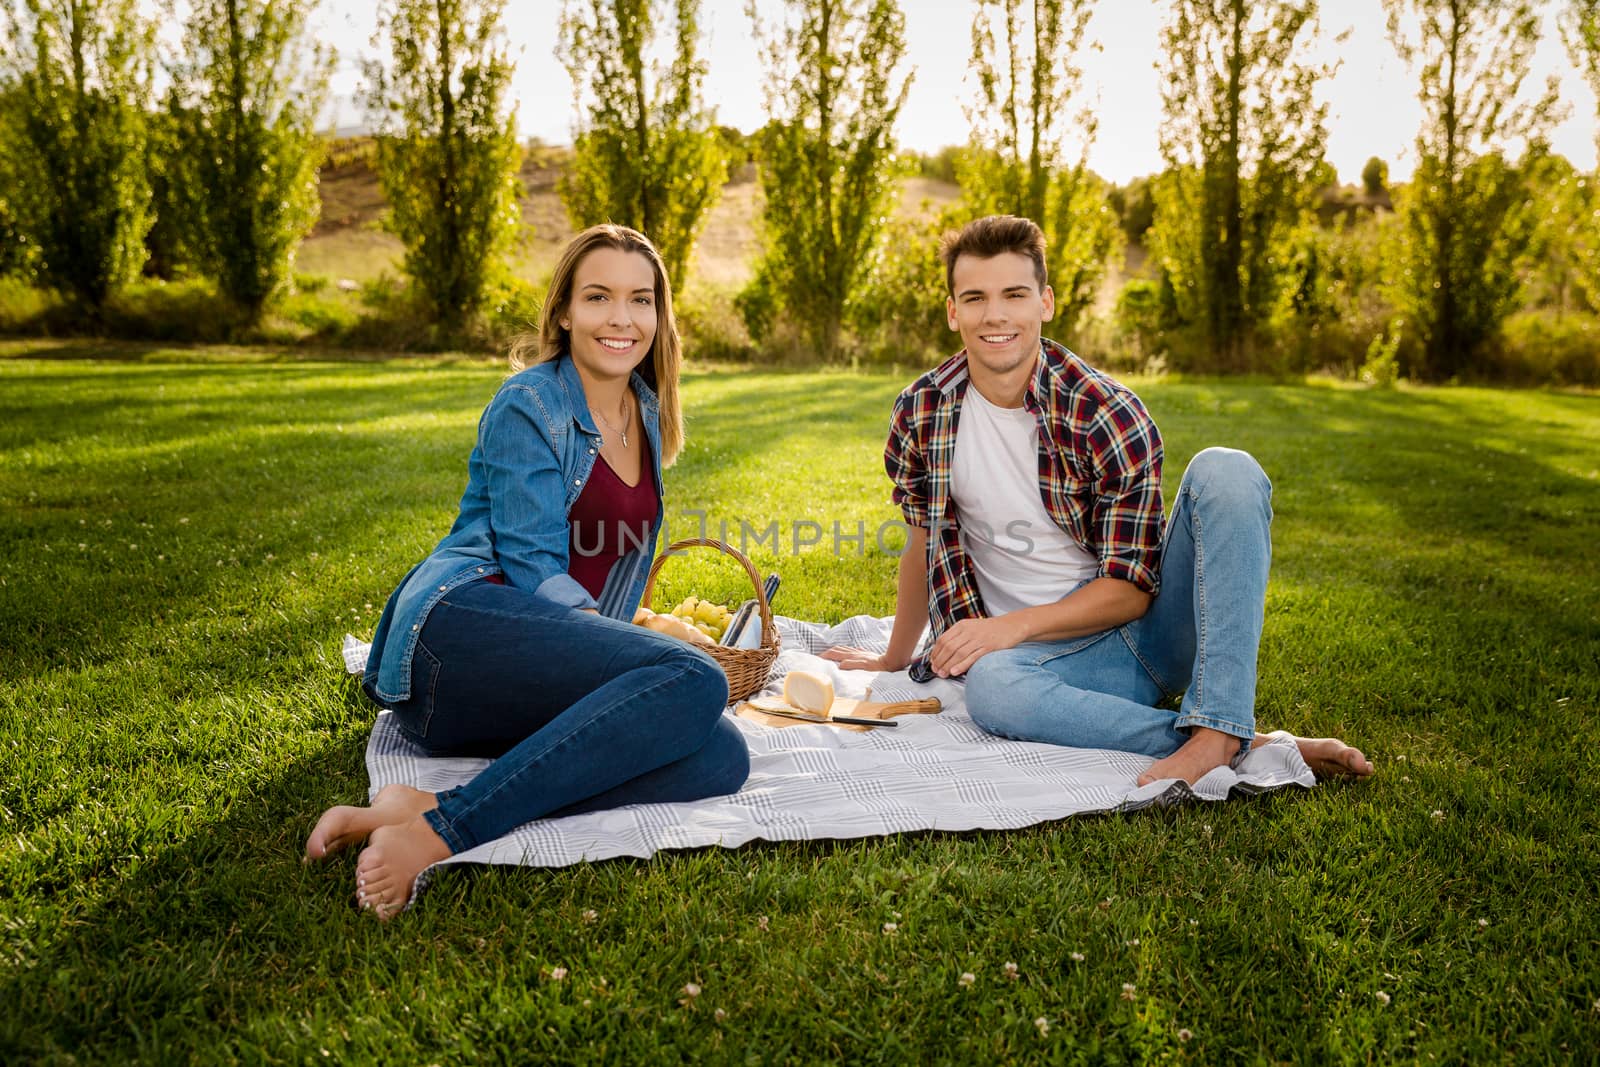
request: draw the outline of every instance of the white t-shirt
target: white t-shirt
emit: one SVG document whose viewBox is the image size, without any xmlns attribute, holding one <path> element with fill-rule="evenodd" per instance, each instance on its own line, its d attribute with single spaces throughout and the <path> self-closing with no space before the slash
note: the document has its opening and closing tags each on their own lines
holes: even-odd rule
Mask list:
<svg viewBox="0 0 1600 1067">
<path fill-rule="evenodd" d="M 1024 408 L 1001 408 L 987 401 L 970 382 L 961 408 L 952 469 L 952 495 L 958 511 L 962 545 L 971 560 L 984 606 L 991 616 L 1058 601 L 1080 583 L 1096 576 L 1099 561 L 1054 523 L 1043 504 L 1038 481 L 1038 433 L 1035 415 Z"/>
</svg>

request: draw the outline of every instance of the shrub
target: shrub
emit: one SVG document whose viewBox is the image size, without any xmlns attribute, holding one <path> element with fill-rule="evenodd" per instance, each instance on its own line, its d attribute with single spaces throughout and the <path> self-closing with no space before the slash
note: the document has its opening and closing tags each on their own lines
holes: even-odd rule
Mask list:
<svg viewBox="0 0 1600 1067">
<path fill-rule="evenodd" d="M 685 358 L 689 360 L 746 362 L 755 359 L 757 354 L 753 342 L 735 305 L 735 297 L 729 291 L 702 285 L 694 288 L 674 305 L 683 342 Z"/>
<path fill-rule="evenodd" d="M 0 276 L 0 334 L 38 334 L 44 332 L 43 322 L 50 307 L 59 301 L 48 292 L 32 285 L 22 278 L 14 276 Z"/>
<path fill-rule="evenodd" d="M 1519 382 L 1600 387 L 1600 316 L 1583 312 L 1560 314 L 1545 309 L 1515 313 L 1505 323 L 1502 343 L 1493 364 L 1498 376 Z"/>
<path fill-rule="evenodd" d="M 103 315 L 105 333 L 113 337 L 164 342 L 212 343 L 245 340 L 242 329 L 248 324 L 249 314 L 220 295 L 214 283 L 203 279 L 187 279 L 173 282 L 151 279 L 138 282 L 115 294 L 108 302 Z"/>
<path fill-rule="evenodd" d="M 915 218 L 893 217 L 887 222 L 880 250 L 868 268 L 866 281 L 850 308 L 850 322 L 855 335 L 854 354 L 871 362 L 919 365 L 932 365 L 960 346 L 947 326 L 945 303 L 947 292 L 944 268 L 937 255 L 940 235 L 955 224 L 950 210 L 939 214 L 925 202 Z"/>
<path fill-rule="evenodd" d="M 1287 250 L 1286 282 L 1269 323 L 1269 335 L 1276 351 L 1277 370 L 1282 374 L 1322 370 L 1345 376 L 1359 375 L 1373 339 L 1383 337 L 1398 312 L 1387 298 L 1385 242 L 1394 225 L 1393 216 L 1365 216 L 1331 229 L 1307 227 L 1300 230 Z M 1412 360 L 1418 344 L 1415 330 L 1408 330 L 1395 352 L 1402 365 Z"/>
<path fill-rule="evenodd" d="M 1401 320 L 1396 319 L 1390 326 L 1387 336 L 1380 334 L 1374 336 L 1367 349 L 1365 360 L 1357 374 L 1361 381 L 1378 388 L 1391 388 L 1399 378 L 1399 365 L 1397 356 L 1402 338 Z"/>
<path fill-rule="evenodd" d="M 1117 348 L 1121 350 L 1124 359 L 1141 366 L 1164 358 L 1167 332 L 1176 324 L 1176 306 L 1168 284 L 1164 280 L 1146 279 L 1133 279 L 1126 284 L 1118 295 L 1113 318 Z"/>
<path fill-rule="evenodd" d="M 277 309 L 277 317 L 301 328 L 305 334 L 303 340 L 315 339 L 327 343 L 337 343 L 347 336 L 360 317 L 360 309 L 354 300 L 336 290 L 328 291 L 323 283 L 308 287 L 297 283 L 297 291 L 282 299 Z M 327 279 L 318 277 L 324 283 Z"/>
</svg>

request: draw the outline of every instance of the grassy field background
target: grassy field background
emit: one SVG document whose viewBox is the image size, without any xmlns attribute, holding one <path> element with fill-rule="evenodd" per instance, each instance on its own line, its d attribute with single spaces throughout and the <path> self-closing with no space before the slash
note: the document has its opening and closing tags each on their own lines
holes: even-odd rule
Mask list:
<svg viewBox="0 0 1600 1067">
<path fill-rule="evenodd" d="M 438 1062 L 551 1060 L 1205 1062 L 1594 1062 L 1600 1043 L 1600 487 L 1600 399 L 1568 393 L 1134 380 L 1168 441 L 1169 480 L 1199 448 L 1221 443 L 1252 450 L 1276 483 L 1275 555 L 1260 682 L 1260 723 L 1362 743 L 1380 768 L 1376 781 L 1123 817 L 1082 818 L 1025 830 L 713 849 L 554 870 L 447 871 L 412 912 L 382 928 L 350 907 L 351 863 L 303 868 L 299 849 L 318 811 L 364 795 L 362 750 L 374 714 L 338 662 L 342 634 L 369 635 L 391 585 L 438 539 L 454 514 L 476 417 L 505 371 L 482 361 L 277 362 L 273 353 L 0 342 L 0 1063 Z M 669 479 L 669 520 L 703 508 L 712 522 L 878 524 L 894 516 L 878 457 L 896 375 L 691 370 L 685 384 L 692 443 Z M 780 611 L 812 619 L 891 611 L 894 558 L 871 545 L 754 556 L 785 576 Z M 744 596 L 735 566 L 685 559 L 668 564 L 659 598 Z"/>
</svg>

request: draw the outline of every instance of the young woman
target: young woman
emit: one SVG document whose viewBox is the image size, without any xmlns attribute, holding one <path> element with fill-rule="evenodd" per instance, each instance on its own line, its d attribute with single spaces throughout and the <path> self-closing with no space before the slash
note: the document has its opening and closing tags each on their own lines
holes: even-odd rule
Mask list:
<svg viewBox="0 0 1600 1067">
<path fill-rule="evenodd" d="M 644 235 L 606 224 L 577 234 L 556 267 L 539 333 L 512 348 L 513 375 L 502 385 L 480 420 L 459 515 L 447 536 L 393 592 L 378 623 L 362 688 L 392 711 L 405 734 L 429 753 L 488 755 L 497 759 L 468 784 L 437 794 L 397 784 L 382 789 L 369 807 L 334 806 L 322 815 L 305 846 L 310 860 L 370 838 L 357 863 L 357 901 L 384 920 L 404 908 L 420 870 L 534 819 L 636 803 L 685 801 L 737 791 L 748 774 L 748 751 L 736 727 L 723 718 L 727 681 L 714 661 L 688 643 L 630 624 L 648 575 L 661 524 L 661 470 L 675 459 L 684 439 L 678 388 L 680 345 L 672 314 L 670 288 L 659 254 Z"/>
</svg>

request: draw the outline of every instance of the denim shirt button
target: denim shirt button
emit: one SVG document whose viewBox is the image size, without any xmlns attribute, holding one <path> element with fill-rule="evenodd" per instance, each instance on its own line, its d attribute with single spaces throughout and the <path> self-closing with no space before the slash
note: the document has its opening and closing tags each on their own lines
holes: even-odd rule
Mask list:
<svg viewBox="0 0 1600 1067">
<path fill-rule="evenodd" d="M 411 628 L 413 632 L 420 630 L 420 624 L 413 624 Z"/>
<path fill-rule="evenodd" d="M 597 451 L 592 447 L 587 450 L 590 455 L 594 455 Z"/>
<path fill-rule="evenodd" d="M 442 592 L 447 591 L 447 585 L 441 585 L 438 590 Z"/>
<path fill-rule="evenodd" d="M 485 568 L 481 567 L 477 567 L 477 573 L 481 574 L 485 572 Z"/>
<path fill-rule="evenodd" d="M 582 484 L 581 479 L 575 479 L 573 483 L 574 487 L 581 487 Z"/>
</svg>

